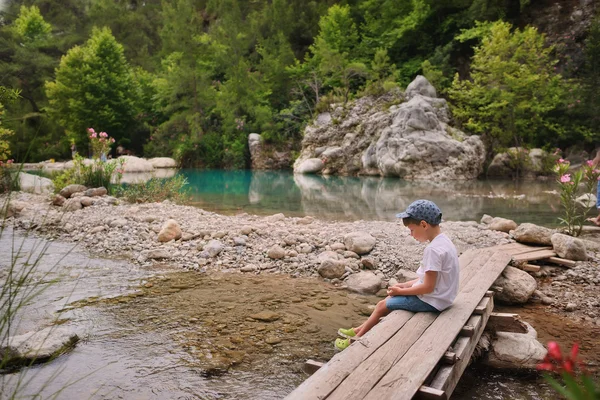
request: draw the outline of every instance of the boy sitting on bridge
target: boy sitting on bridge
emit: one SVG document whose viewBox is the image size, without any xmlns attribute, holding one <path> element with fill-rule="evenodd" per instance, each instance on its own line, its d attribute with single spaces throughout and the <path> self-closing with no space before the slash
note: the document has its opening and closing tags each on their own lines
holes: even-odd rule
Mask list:
<svg viewBox="0 0 600 400">
<path fill-rule="evenodd" d="M 351 340 L 362 336 L 378 323 L 380 319 L 394 310 L 405 310 L 413 312 L 440 312 L 449 307 L 457 296 L 459 284 L 459 263 L 456 248 L 448 237 L 441 232 L 440 224 L 442 216 L 440 209 L 432 202 L 428 200 L 418 200 L 409 205 L 405 212 L 397 214 L 397 218 L 402 218 L 404 225 L 410 229 L 411 236 L 420 242 L 430 242 L 424 250 L 423 259 L 417 272 L 418 278 L 411 281 L 396 284 L 388 289 L 386 299 L 380 301 L 368 319 L 358 327 L 346 329 L 340 328 L 337 333 L 346 339 L 336 339 L 335 346 L 337 350 L 343 350 L 349 346 Z"/>
</svg>

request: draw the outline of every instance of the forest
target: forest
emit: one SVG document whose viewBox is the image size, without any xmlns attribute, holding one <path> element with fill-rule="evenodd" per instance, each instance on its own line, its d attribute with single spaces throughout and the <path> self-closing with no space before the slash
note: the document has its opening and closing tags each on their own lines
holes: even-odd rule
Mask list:
<svg viewBox="0 0 600 400">
<path fill-rule="evenodd" d="M 27 162 L 70 158 L 73 144 L 84 154 L 88 146 L 87 128 L 107 133 L 133 154 L 147 157 L 172 156 L 187 167 L 246 169 L 249 165 L 248 134 L 258 132 L 271 147 L 298 152 L 304 127 L 333 103 L 343 105 L 361 96 L 377 96 L 391 90 L 402 89 L 419 74 L 423 74 L 450 103 L 456 125 L 469 134 L 481 134 L 492 153 L 513 146 L 555 148 L 577 147 L 591 150 L 600 140 L 600 20 L 591 14 L 583 35 L 566 29 L 550 39 L 525 17 L 537 6 L 526 0 L 355 0 L 340 1 L 272 0 L 5 0 L 0 13 L 0 159 Z"/>
</svg>

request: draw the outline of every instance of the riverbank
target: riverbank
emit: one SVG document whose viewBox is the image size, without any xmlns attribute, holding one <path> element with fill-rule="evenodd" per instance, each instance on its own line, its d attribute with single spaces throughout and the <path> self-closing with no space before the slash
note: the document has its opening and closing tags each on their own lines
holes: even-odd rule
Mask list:
<svg viewBox="0 0 600 400">
<path fill-rule="evenodd" d="M 397 222 L 371 221 L 338 222 L 324 221 L 310 217 L 286 218 L 283 214 L 261 217 L 245 214 L 225 216 L 192 207 L 173 204 L 169 202 L 136 205 L 123 203 L 109 205 L 113 201 L 103 201 L 73 212 L 66 212 L 61 208 L 50 205 L 50 200 L 44 196 L 16 192 L 11 199 L 20 212 L 7 221 L 20 229 L 31 229 L 44 236 L 72 242 L 77 242 L 92 254 L 125 258 L 135 265 L 145 266 L 166 265 L 192 271 L 210 271 L 239 272 L 250 277 L 266 273 L 284 274 L 294 277 L 320 277 L 318 270 L 322 263 L 322 254 L 327 251 L 337 252 L 347 275 L 368 267 L 385 283 L 401 270 L 416 271 L 424 246 L 411 238 L 407 229 Z M 578 262 L 575 268 L 565 269 L 559 267 L 547 268 L 537 277 L 539 293 L 532 300 L 541 301 L 540 295 L 550 298 L 546 310 L 550 313 L 568 318 L 577 324 L 582 324 L 594 329 L 600 326 L 600 300 L 597 295 L 600 284 L 600 269 L 597 264 L 600 248 L 597 237 L 587 241 L 590 261 Z M 470 248 L 477 248 L 512 242 L 508 234 L 490 230 L 484 225 L 474 221 L 460 222 L 447 221 L 442 224 L 443 229 L 453 241 L 460 253 Z M 369 233 L 376 241 L 370 253 L 361 256 L 345 249 L 344 239 L 347 235 L 357 231 Z M 158 242 L 158 234 L 167 220 L 174 220 L 182 228 L 182 238 L 164 243 Z M 342 280 L 335 278 L 327 281 L 339 287 L 343 286 Z"/>
</svg>

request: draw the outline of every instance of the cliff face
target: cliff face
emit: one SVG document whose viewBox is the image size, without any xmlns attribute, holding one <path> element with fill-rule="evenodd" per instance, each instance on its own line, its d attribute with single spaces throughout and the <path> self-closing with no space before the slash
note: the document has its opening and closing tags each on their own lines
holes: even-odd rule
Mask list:
<svg viewBox="0 0 600 400">
<path fill-rule="evenodd" d="M 449 110 L 445 99 L 437 98 L 435 90 L 424 77 L 419 76 L 407 88 L 405 93 L 395 92 L 378 98 L 364 97 L 344 107 L 336 107 L 333 112 L 320 114 L 315 123 L 306 128 L 301 153 L 294 165 L 294 172 L 346 175 L 370 175 L 395 176 L 406 179 L 423 180 L 462 180 L 475 179 L 482 171 L 485 155 L 484 145 L 478 136 L 468 136 L 449 125 Z"/>
</svg>

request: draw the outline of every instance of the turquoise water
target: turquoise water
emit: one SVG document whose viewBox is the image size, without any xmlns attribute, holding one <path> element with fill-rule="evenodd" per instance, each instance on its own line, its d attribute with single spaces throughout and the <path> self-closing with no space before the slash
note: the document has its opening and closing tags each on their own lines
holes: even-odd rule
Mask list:
<svg viewBox="0 0 600 400">
<path fill-rule="evenodd" d="M 560 203 L 554 182 L 523 182 L 482 180 L 463 182 L 448 181 L 440 182 L 403 181 L 396 178 L 295 175 L 288 171 L 253 171 L 191 170 L 180 171 L 188 178 L 192 204 L 207 210 L 225 214 L 233 214 L 243 212 L 260 215 L 282 213 L 289 217 L 309 215 L 326 220 L 394 220 L 397 212 L 406 208 L 412 201 L 422 198 L 430 199 L 439 205 L 446 220 L 460 221 L 473 220 L 479 221 L 483 214 L 510 218 L 518 223 L 528 222 L 555 227 L 560 210 Z"/>
</svg>

